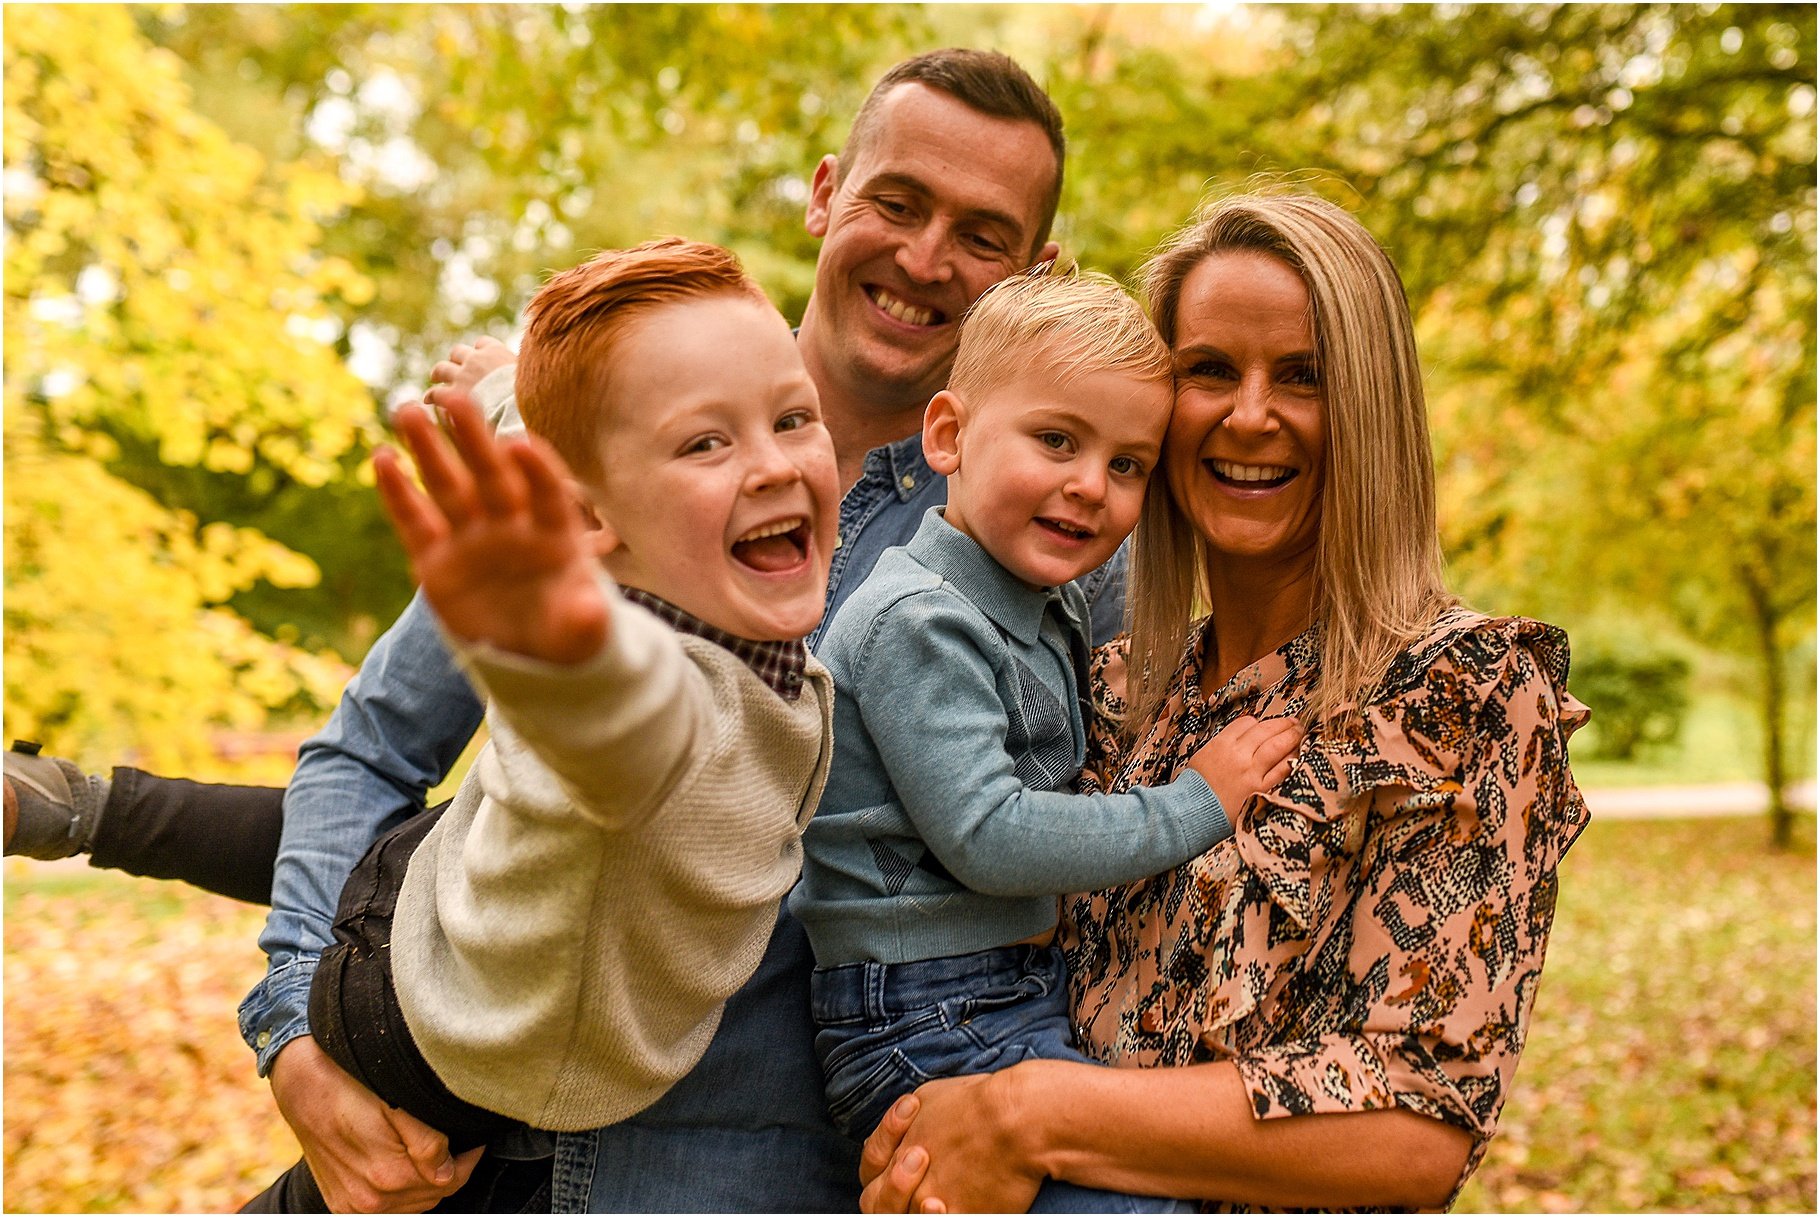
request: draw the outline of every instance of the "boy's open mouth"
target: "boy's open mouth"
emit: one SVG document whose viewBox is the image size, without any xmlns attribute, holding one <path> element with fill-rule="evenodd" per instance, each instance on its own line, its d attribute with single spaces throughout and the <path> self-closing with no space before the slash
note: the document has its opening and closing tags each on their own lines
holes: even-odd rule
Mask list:
<svg viewBox="0 0 1820 1217">
<path fill-rule="evenodd" d="M 864 288 L 870 300 L 882 311 L 896 320 L 911 326 L 932 326 L 940 324 L 946 320 L 945 315 L 938 310 L 920 306 L 901 300 L 882 288 L 874 285 Z"/>
<path fill-rule="evenodd" d="M 1092 530 L 1064 521 L 1047 517 L 1038 517 L 1035 522 L 1046 530 L 1070 541 L 1081 541 L 1091 538 L 1094 534 Z"/>
<path fill-rule="evenodd" d="M 797 516 L 756 527 L 737 539 L 731 548 L 734 559 L 759 572 L 772 573 L 792 570 L 806 559 L 810 545 L 811 531 L 806 517 Z"/>
<path fill-rule="evenodd" d="M 1215 479 L 1223 484 L 1250 490 L 1271 489 L 1285 485 L 1297 475 L 1297 469 L 1283 466 L 1244 464 L 1209 459 L 1202 462 Z"/>
</svg>

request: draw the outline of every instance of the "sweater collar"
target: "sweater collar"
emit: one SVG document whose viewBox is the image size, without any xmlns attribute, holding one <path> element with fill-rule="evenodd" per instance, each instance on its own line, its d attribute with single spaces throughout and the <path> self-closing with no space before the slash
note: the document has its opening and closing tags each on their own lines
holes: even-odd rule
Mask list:
<svg viewBox="0 0 1820 1217">
<path fill-rule="evenodd" d="M 748 666 L 758 678 L 786 701 L 795 701 L 801 695 L 808 652 L 802 640 L 778 641 L 755 641 L 735 636 L 708 624 L 661 598 L 637 588 L 623 587 L 622 592 L 628 600 L 648 610 L 672 628 L 722 647 Z"/>
<path fill-rule="evenodd" d="M 1059 604 L 1065 613 L 1066 607 L 1059 588 L 1032 588 L 1016 578 L 980 546 L 978 542 L 946 522 L 941 506 L 928 509 L 916 534 L 907 547 L 910 555 L 954 586 L 970 602 L 999 627 L 1027 646 L 1036 642 L 1044 615 L 1051 602 Z"/>
</svg>

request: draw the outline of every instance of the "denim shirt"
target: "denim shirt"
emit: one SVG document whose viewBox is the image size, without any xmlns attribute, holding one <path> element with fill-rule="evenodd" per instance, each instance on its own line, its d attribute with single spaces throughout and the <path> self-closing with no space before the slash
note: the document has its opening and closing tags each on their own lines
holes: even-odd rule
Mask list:
<svg viewBox="0 0 1820 1217">
<path fill-rule="evenodd" d="M 887 552 L 833 620 L 817 652 L 836 677 L 835 757 L 821 803 L 804 839 L 805 871 L 788 904 L 807 929 L 818 964 L 905 963 L 976 952 L 1017 942 L 1054 927 L 1059 895 L 1137 881 L 1203 853 L 1231 833 L 1219 801 L 1201 777 L 1187 768 L 1172 784 L 1114 795 L 1073 793 L 1084 756 L 1083 683 L 1087 652 L 1085 599 L 1073 584 L 1044 590 L 1025 585 L 932 507 L 908 547 Z"/>
<path fill-rule="evenodd" d="M 305 742 L 284 799 L 284 821 L 273 884 L 272 909 L 260 938 L 269 969 L 239 1007 L 239 1026 L 263 1077 L 283 1045 L 308 1031 L 308 996 L 316 962 L 328 942 L 342 885 L 374 839 L 423 807 L 427 792 L 449 772 L 483 718 L 483 707 L 452 659 L 432 611 L 419 593 L 374 645 L 325 728 Z M 807 641 L 814 649 L 841 604 L 860 586 L 885 550 L 912 539 L 927 508 L 946 503 L 946 479 L 929 468 L 919 433 L 869 452 L 860 478 L 843 498 L 839 512 L 839 537 L 829 576 L 826 615 Z M 1095 643 L 1108 641 L 1122 630 L 1127 552 L 1123 547 L 1115 558 L 1080 582 L 1092 608 Z M 521 426 L 511 395 L 511 368 L 496 370 L 474 392 L 502 433 Z"/>
</svg>

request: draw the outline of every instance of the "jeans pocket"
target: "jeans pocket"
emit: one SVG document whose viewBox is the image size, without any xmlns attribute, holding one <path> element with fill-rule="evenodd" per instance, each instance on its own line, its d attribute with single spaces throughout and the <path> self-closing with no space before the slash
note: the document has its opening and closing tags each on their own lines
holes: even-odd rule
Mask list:
<svg viewBox="0 0 1820 1217">
<path fill-rule="evenodd" d="M 827 1074 L 827 1095 L 830 1118 L 846 1136 L 862 1139 L 869 1135 L 893 1102 L 932 1079 L 894 1047 L 875 1060 L 867 1056 L 854 1060 L 842 1072 Z"/>
</svg>

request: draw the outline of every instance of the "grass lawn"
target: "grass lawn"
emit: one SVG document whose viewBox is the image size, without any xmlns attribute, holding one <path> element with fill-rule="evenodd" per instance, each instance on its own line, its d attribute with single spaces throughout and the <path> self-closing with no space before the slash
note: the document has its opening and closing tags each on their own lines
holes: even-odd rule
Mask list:
<svg viewBox="0 0 1820 1217">
<path fill-rule="evenodd" d="M 1460 1211 L 1814 1211 L 1815 1199 L 1815 885 L 1813 820 L 1803 819 L 1795 852 L 1770 856 L 1756 819 L 1593 823 L 1565 861 L 1555 933 L 1527 1050 L 1497 1140 L 1458 1204 Z M 9 861 L 5 889 L 5 1211 L 227 1211 L 246 1200 L 297 1154 L 234 1028 L 233 1007 L 263 970 L 255 943 L 261 911 L 168 884 Z"/>
<path fill-rule="evenodd" d="M 1679 739 L 1672 745 L 1643 748 L 1634 760 L 1622 762 L 1598 759 L 1590 754 L 1597 733 L 1598 707 L 1593 706 L 1593 724 L 1575 737 L 1572 749 L 1574 774 L 1583 787 L 1672 785 L 1764 780 L 1763 733 L 1756 709 L 1741 696 L 1716 690 L 1701 693 L 1691 700 Z M 1791 781 L 1814 777 L 1815 736 L 1812 704 L 1795 706 L 1789 724 L 1787 750 Z"/>
</svg>

